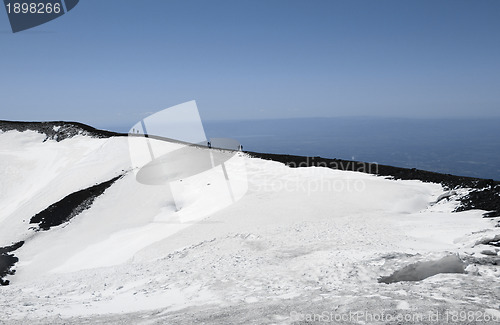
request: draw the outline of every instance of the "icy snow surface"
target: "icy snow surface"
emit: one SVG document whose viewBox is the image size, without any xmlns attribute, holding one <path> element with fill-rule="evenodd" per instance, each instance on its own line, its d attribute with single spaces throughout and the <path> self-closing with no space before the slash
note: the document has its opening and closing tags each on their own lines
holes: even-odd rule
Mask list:
<svg viewBox="0 0 500 325">
<path fill-rule="evenodd" d="M 451 213 L 457 202 L 444 200 L 432 205 L 444 191 L 441 185 L 411 181 L 396 181 L 371 175 L 315 167 L 291 169 L 279 163 L 248 157 L 244 158 L 249 188 L 245 196 L 231 206 L 215 201 L 203 201 L 203 191 L 223 191 L 218 187 L 203 183 L 197 184 L 200 196 L 190 200 L 180 209 L 175 205 L 168 185 L 143 185 L 136 181 L 137 166 L 131 165 L 126 136 L 101 139 L 79 136 L 57 142 L 31 131 L 0 133 L 0 248 L 22 239 L 27 242 L 14 253 L 20 259 L 10 286 L 0 287 L 1 323 L 136 323 L 291 324 L 321 314 L 325 317 L 342 316 L 357 313 L 414 316 L 408 323 L 434 323 L 430 317 L 437 314 L 443 323 L 456 312 L 471 311 L 491 321 L 476 321 L 482 324 L 492 322 L 491 317 L 500 317 L 500 290 L 498 284 L 500 272 L 495 265 L 469 265 L 465 274 L 439 274 L 420 281 L 385 284 L 377 280 L 413 263 L 438 260 L 455 253 L 466 262 L 468 257 L 480 256 L 485 247 L 481 242 L 500 233 L 492 221 L 481 217 L 482 210 Z M 91 207 L 67 223 L 45 232 L 30 229 L 29 218 L 70 193 L 104 181 L 123 173 L 127 173 L 96 199 Z M 384 320 L 367 320 L 363 317 L 343 323 L 386 324 Z M 174 150 L 176 145 L 163 143 L 167 150 Z"/>
</svg>

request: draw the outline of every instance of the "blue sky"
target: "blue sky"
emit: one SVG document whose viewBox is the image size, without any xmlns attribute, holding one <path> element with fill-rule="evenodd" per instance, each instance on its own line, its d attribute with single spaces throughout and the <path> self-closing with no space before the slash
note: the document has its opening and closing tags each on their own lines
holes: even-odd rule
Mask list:
<svg viewBox="0 0 500 325">
<path fill-rule="evenodd" d="M 500 1 L 332 1 L 308 1 L 255 0 L 249 1 L 81 0 L 78 6 L 62 17 L 30 30 L 12 34 L 5 11 L 0 9 L 0 119 L 19 120 L 75 120 L 97 126 L 131 125 L 151 113 L 195 98 L 203 120 L 354 116 L 441 117 L 500 117 Z"/>
</svg>

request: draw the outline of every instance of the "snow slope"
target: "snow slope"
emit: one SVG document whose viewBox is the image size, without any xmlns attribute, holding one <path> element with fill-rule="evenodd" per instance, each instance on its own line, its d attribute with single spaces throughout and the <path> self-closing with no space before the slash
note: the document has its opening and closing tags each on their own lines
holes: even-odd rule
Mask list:
<svg viewBox="0 0 500 325">
<path fill-rule="evenodd" d="M 429 317 L 410 321 L 405 323 L 432 323 L 430 312 L 438 313 L 441 321 L 456 311 L 472 311 L 488 320 L 500 316 L 500 289 L 494 285 L 500 275 L 492 257 L 480 253 L 494 248 L 477 243 L 500 234 L 492 220 L 482 218 L 479 210 L 451 213 L 458 203 L 446 200 L 433 204 L 444 191 L 441 185 L 416 181 L 396 181 L 367 174 L 318 167 L 290 168 L 276 162 L 244 157 L 248 192 L 234 204 L 212 199 L 218 194 L 223 198 L 223 188 L 210 185 L 211 173 L 191 185 L 192 195 L 179 210 L 169 185 L 145 185 L 136 181 L 137 166 L 131 165 L 128 139 L 124 137 L 96 138 L 77 136 L 57 142 L 33 131 L 0 133 L 0 247 L 22 240 L 26 243 L 14 253 L 19 259 L 11 284 L 0 288 L 0 303 L 3 307 L 0 323 L 80 323 L 84 322 L 125 323 L 131 322 L 156 323 L 273 323 L 287 324 L 307 320 L 315 315 L 347 315 L 351 312 Z M 30 230 L 29 218 L 70 193 L 110 179 L 125 174 L 94 201 L 90 208 L 63 225 L 44 231 Z M 455 253 L 467 264 L 467 274 L 439 274 L 418 282 L 378 283 L 378 279 L 413 263 L 437 260 Z M 345 323 L 388 323 L 382 320 L 349 319 Z M 167 151 L 176 149 L 176 144 L 157 142 Z"/>
</svg>

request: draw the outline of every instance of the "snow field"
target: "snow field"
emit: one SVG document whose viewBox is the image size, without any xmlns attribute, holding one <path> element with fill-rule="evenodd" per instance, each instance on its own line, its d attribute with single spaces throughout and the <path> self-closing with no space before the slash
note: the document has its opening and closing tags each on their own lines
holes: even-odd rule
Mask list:
<svg viewBox="0 0 500 325">
<path fill-rule="evenodd" d="M 32 235 L 22 221 L 71 192 L 110 178 L 123 170 L 130 171 L 94 202 L 93 206 L 66 224 L 32 236 L 16 254 L 20 260 L 10 286 L 0 288 L 0 297 L 8 322 L 34 321 L 79 323 L 85 321 L 118 322 L 133 319 L 148 323 L 205 321 L 209 323 L 290 323 L 306 314 L 325 311 L 344 313 L 355 310 L 394 313 L 401 312 L 423 314 L 438 310 L 443 316 L 447 310 L 467 309 L 492 315 L 499 309 L 500 290 L 492 285 L 500 275 L 493 265 L 479 265 L 469 274 L 439 274 L 418 282 L 378 283 L 377 279 L 415 262 L 437 260 L 447 255 L 480 256 L 481 241 L 500 233 L 491 220 L 481 218 L 482 211 L 451 212 L 457 203 L 445 200 L 432 205 L 444 191 L 440 185 L 411 181 L 396 181 L 361 173 L 340 171 L 317 167 L 292 169 L 275 162 L 245 157 L 248 192 L 236 203 L 229 205 L 211 201 L 191 200 L 179 210 L 168 185 L 150 186 L 138 183 L 127 155 L 127 138 L 96 139 L 77 137 L 59 142 L 41 142 L 37 134 L 6 132 L 0 136 L 0 154 L 6 167 L 1 190 L 12 199 L 0 198 L 0 203 L 7 207 L 0 216 L 0 229 L 15 225 L 14 230 L 0 230 L 1 241 Z M 205 184 L 202 192 L 211 188 Z"/>
</svg>

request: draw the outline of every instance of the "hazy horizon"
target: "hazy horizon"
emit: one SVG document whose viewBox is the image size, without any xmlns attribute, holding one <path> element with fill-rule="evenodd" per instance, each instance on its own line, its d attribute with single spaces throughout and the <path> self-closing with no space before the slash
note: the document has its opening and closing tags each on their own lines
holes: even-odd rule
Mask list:
<svg viewBox="0 0 500 325">
<path fill-rule="evenodd" d="M 226 137 L 238 140 L 247 151 L 305 156 L 317 156 L 371 162 L 408 168 L 415 168 L 443 173 L 500 180 L 500 130 L 498 126 L 500 118 L 476 118 L 472 119 L 456 118 L 427 118 L 341 117 L 319 118 L 312 117 L 280 119 L 202 121 L 208 138 Z M 118 127 L 105 126 L 101 129 L 124 133 L 128 132 L 131 126 Z"/>
<path fill-rule="evenodd" d="M 6 12 L 0 9 L 0 38 L 4 47 L 1 55 L 0 118 L 8 120 L 71 120 L 93 125 L 130 125 L 154 112 L 191 100 L 196 100 L 203 120 L 250 120 L 286 118 L 353 116 L 420 117 L 500 117 L 500 45 L 498 41 L 500 2 L 496 1 L 315 1 L 170 1 L 150 0 L 145 10 L 144 2 L 115 0 L 101 1 L 83 0 L 69 13 L 58 19 L 24 32 L 11 34 Z"/>
</svg>

